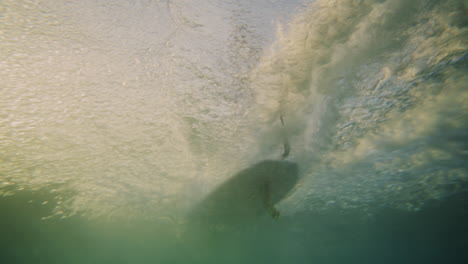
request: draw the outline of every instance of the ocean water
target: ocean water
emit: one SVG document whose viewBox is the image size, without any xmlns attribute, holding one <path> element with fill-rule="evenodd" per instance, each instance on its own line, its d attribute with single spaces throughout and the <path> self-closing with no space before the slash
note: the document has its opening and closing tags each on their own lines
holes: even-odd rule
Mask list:
<svg viewBox="0 0 468 264">
<path fill-rule="evenodd" d="M 220 1 L 146 0 L 127 1 L 0 0 L 0 263 L 468 263 L 468 3 L 463 0 L 296 0 Z M 286 164 L 293 164 L 299 180 L 275 206 L 280 215 L 276 220 L 266 214 L 251 216 L 241 209 L 251 206 L 249 198 L 220 199 L 223 191 L 245 193 L 245 184 L 229 185 L 230 180 L 246 171 L 263 179 L 274 167 L 257 172 L 255 165 L 267 160 L 279 165 L 286 138 L 291 150 Z M 216 204 L 203 222 L 195 222 L 188 216 L 208 201 Z M 234 217 L 219 214 L 232 206 Z M 254 197 L 268 197 L 260 191 Z"/>
</svg>

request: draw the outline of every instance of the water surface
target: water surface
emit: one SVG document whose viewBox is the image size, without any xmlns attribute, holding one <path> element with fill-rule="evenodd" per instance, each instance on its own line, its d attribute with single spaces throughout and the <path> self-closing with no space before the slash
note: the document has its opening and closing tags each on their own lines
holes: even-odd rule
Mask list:
<svg viewBox="0 0 468 264">
<path fill-rule="evenodd" d="M 466 263 L 468 155 L 467 2 L 460 0 L 437 1 L 433 0 L 294 1 L 278 0 L 240 1 L 96 1 L 8 0 L 0 2 L 0 206 L 1 217 L 0 256 L 5 263 L 309 263 Z M 281 213 L 279 220 L 261 216 L 252 223 L 234 229 L 222 224 L 202 230 L 188 224 L 187 215 L 220 186 L 241 171 L 265 160 L 280 160 L 286 135 L 292 149 L 287 161 L 298 165 L 298 180 L 291 193 L 275 205 Z"/>
</svg>

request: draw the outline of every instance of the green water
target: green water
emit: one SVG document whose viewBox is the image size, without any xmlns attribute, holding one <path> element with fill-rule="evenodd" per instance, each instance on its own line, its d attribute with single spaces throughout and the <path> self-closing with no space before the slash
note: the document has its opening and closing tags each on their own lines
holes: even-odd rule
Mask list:
<svg viewBox="0 0 468 264">
<path fill-rule="evenodd" d="M 468 197 L 460 195 L 435 204 L 419 212 L 410 212 L 388 209 L 382 209 L 371 217 L 355 210 L 331 210 L 321 213 L 300 213 L 273 221 L 266 219 L 259 220 L 255 226 L 247 226 L 235 229 L 214 229 L 197 227 L 193 230 L 188 226 L 176 226 L 153 221 L 133 221 L 119 222 L 107 220 L 84 220 L 79 217 L 43 220 L 41 218 L 50 214 L 51 206 L 42 204 L 37 194 L 28 194 L 24 192 L 13 197 L 3 198 L 0 204 L 2 215 L 0 222 L 2 233 L 0 240 L 0 254 L 2 263 L 465 263 L 468 259 L 466 242 L 468 214 L 467 209 Z"/>
</svg>

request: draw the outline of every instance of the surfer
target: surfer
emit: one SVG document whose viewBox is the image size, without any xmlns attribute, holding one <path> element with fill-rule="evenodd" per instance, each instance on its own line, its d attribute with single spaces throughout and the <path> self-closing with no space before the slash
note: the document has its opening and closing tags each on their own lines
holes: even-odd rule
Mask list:
<svg viewBox="0 0 468 264">
<path fill-rule="evenodd" d="M 270 184 L 267 180 L 264 184 L 263 189 L 263 193 L 264 195 L 263 200 L 263 204 L 268 213 L 269 214 L 275 219 L 279 219 L 280 213 L 274 206 L 272 202 L 270 190 Z M 285 131 L 284 134 L 284 143 L 283 141 L 284 150 L 283 154 L 281 156 L 281 160 L 283 160 L 287 158 L 290 152 L 290 145 L 287 137 Z M 282 114 L 280 112 L 280 120 L 283 128 L 283 130 L 285 125 L 284 122 Z"/>
<path fill-rule="evenodd" d="M 283 153 L 275 160 L 264 160 L 238 172 L 229 179 L 220 185 L 197 205 L 190 214 L 190 218 L 195 222 L 206 223 L 215 225 L 219 224 L 235 226 L 244 226 L 245 223 L 255 221 L 260 216 L 265 214 L 270 216 L 274 219 L 278 219 L 280 215 L 279 210 L 274 206 L 285 197 L 292 189 L 298 181 L 298 165 L 286 159 L 290 153 L 290 146 L 284 131 Z M 282 115 L 279 116 L 284 130 L 284 121 Z"/>
</svg>

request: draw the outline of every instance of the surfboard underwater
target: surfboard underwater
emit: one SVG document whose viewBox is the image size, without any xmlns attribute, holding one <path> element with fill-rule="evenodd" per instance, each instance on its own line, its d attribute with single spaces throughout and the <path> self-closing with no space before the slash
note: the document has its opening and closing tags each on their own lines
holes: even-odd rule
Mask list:
<svg viewBox="0 0 468 264">
<path fill-rule="evenodd" d="M 199 222 L 207 223 L 238 224 L 254 220 L 263 215 L 270 214 L 273 218 L 277 218 L 279 214 L 274 205 L 283 199 L 288 194 L 298 181 L 298 176 L 299 172 L 298 165 L 294 162 L 282 160 L 264 160 L 249 167 L 241 171 L 222 184 L 205 198 L 190 214 L 190 219 Z"/>
</svg>

